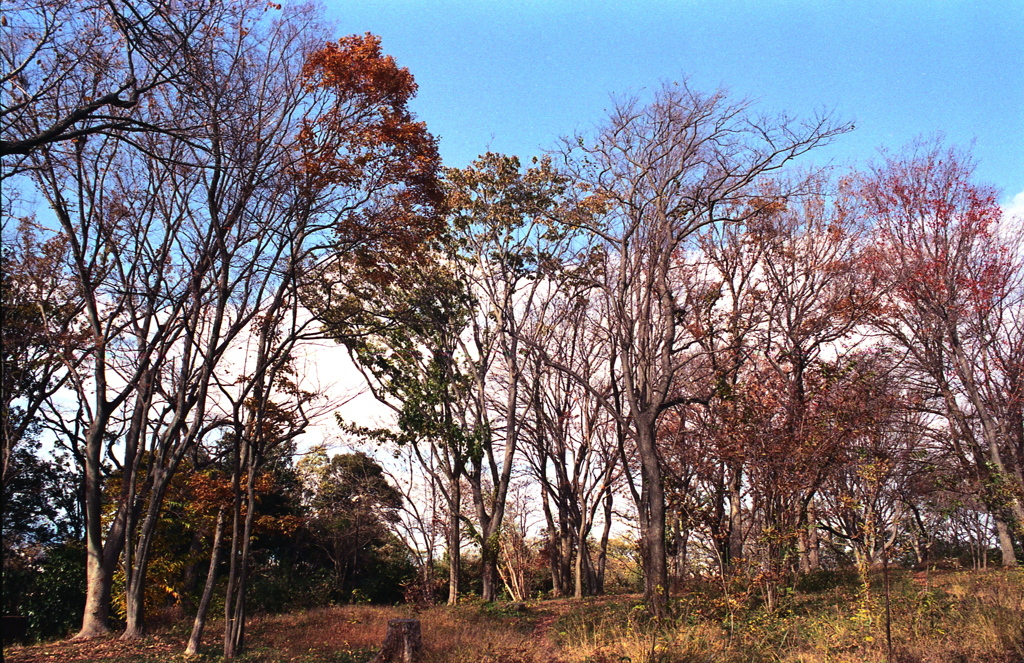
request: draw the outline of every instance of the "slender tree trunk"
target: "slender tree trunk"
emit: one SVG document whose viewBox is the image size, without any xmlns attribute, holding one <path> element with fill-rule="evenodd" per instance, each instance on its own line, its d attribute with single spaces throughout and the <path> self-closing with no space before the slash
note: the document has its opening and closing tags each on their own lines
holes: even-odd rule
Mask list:
<svg viewBox="0 0 1024 663">
<path fill-rule="evenodd" d="M 145 634 L 144 619 L 145 591 L 145 578 L 149 560 L 143 556 L 137 556 L 132 563 L 132 572 L 128 576 L 125 589 L 126 611 L 126 628 L 119 639 L 125 640 L 132 640 L 141 638 Z M 125 545 L 130 545 L 130 540 Z"/>
<path fill-rule="evenodd" d="M 247 586 L 247 576 L 251 545 L 252 528 L 255 516 L 255 479 L 259 464 L 255 456 L 254 450 L 249 451 L 250 462 L 247 468 L 246 495 L 246 510 L 236 576 L 236 581 L 234 587 L 229 586 L 228 591 L 232 591 L 231 612 L 227 618 L 224 651 L 224 658 L 231 659 L 241 654 L 244 648 L 245 622 L 245 602 Z"/>
<path fill-rule="evenodd" d="M 607 552 L 610 535 L 613 501 L 614 496 L 610 488 L 606 494 L 604 500 L 604 520 L 597 565 L 595 595 L 600 595 L 604 594 L 605 586 L 607 559 Z"/>
<path fill-rule="evenodd" d="M 995 471 L 1005 480 L 1012 481 L 1021 475 L 1021 468 L 1008 468 L 1002 457 L 1001 447 L 1002 437 L 999 433 L 1001 427 L 987 405 L 974 378 L 971 364 L 960 343 L 956 327 L 951 327 L 948 331 L 952 352 L 953 364 L 981 423 L 981 428 L 986 445 L 987 462 L 983 472 Z M 1002 527 L 1006 529 L 1006 536 L 999 532 L 1000 544 L 1003 557 L 1003 566 L 1008 567 L 1016 566 L 1017 562 L 1006 517 L 1001 514 L 992 513 L 998 524 L 1002 520 Z M 1024 506 L 1019 497 L 1011 494 L 1006 502 L 1009 513 L 1019 526 L 1024 526 Z M 964 418 L 958 407 L 952 410 L 960 420 Z M 947 397 L 947 402 L 956 402 Z"/>
<path fill-rule="evenodd" d="M 562 596 L 568 596 L 572 586 L 572 572 L 575 549 L 575 537 L 570 524 L 571 517 L 566 506 L 564 493 L 560 489 L 559 494 L 558 514 L 559 518 L 558 533 L 558 571 L 563 592 Z"/>
<path fill-rule="evenodd" d="M 810 547 L 809 556 L 809 567 L 811 572 L 815 572 L 821 569 L 820 560 L 820 537 L 818 532 L 817 523 L 812 521 L 809 527 L 809 543 Z"/>
<path fill-rule="evenodd" d="M 561 568 L 561 544 L 558 532 L 558 526 L 554 519 L 550 505 L 550 499 L 547 491 L 542 488 L 542 505 L 547 527 L 548 564 L 552 581 L 552 594 L 555 598 L 565 596 L 566 590 L 562 583 Z M 547 477 L 542 470 L 541 481 L 547 483 Z"/>
<path fill-rule="evenodd" d="M 151 547 L 159 520 L 159 514 L 173 469 L 155 468 L 156 475 L 153 479 L 146 516 L 139 531 L 138 542 L 132 549 L 133 554 L 125 559 L 126 575 L 126 629 L 120 639 L 128 640 L 141 638 L 145 632 L 145 588 Z M 133 542 L 126 536 L 126 552 Z"/>
<path fill-rule="evenodd" d="M 241 482 L 241 451 L 236 442 L 234 454 L 234 466 L 232 476 L 233 499 L 232 504 L 232 535 L 229 556 L 229 565 L 224 608 L 225 619 L 224 632 L 224 649 L 227 650 L 232 628 L 231 623 L 234 613 L 232 603 L 239 570 L 239 562 L 242 527 L 242 498 L 240 480 Z"/>
<path fill-rule="evenodd" d="M 224 653 L 224 658 L 232 659 L 241 654 L 244 648 L 245 622 L 245 602 L 247 586 L 247 575 L 250 550 L 252 527 L 255 515 L 255 485 L 256 463 L 254 462 L 247 468 L 248 472 L 246 487 L 246 511 L 237 561 L 234 584 L 229 583 L 228 591 L 232 594 L 230 602 L 226 602 L 226 615 Z"/>
<path fill-rule="evenodd" d="M 802 501 L 799 513 L 797 518 L 798 536 L 797 544 L 798 548 L 798 570 L 800 574 L 805 574 L 811 572 L 811 548 L 812 550 L 811 538 L 812 530 L 816 523 L 813 522 L 812 511 L 809 501 Z"/>
<path fill-rule="evenodd" d="M 809 535 L 807 527 L 803 525 L 798 532 L 798 561 L 800 574 L 806 574 L 810 572 L 810 554 Z"/>
<path fill-rule="evenodd" d="M 255 481 L 258 464 L 253 444 L 240 436 L 239 445 L 243 447 L 237 454 L 236 470 L 233 482 L 235 495 L 233 509 L 233 528 L 229 576 L 225 599 L 225 624 L 223 657 L 231 660 L 241 653 L 244 645 L 245 598 L 252 523 L 255 515 Z M 244 494 L 242 489 L 240 480 L 243 470 L 246 478 Z"/>
<path fill-rule="evenodd" d="M 574 598 L 581 599 L 585 595 L 589 593 L 585 587 L 586 579 L 585 580 L 586 559 L 588 554 L 585 537 L 585 534 L 581 531 L 577 537 L 576 546 L 576 555 L 573 572 L 574 580 Z"/>
<path fill-rule="evenodd" d="M 198 587 L 201 564 L 198 556 L 202 548 L 203 539 L 201 531 L 197 529 L 193 532 L 193 536 L 189 548 L 188 554 L 188 559 L 192 561 L 185 567 L 183 580 L 183 584 L 186 594 L 192 595 Z"/>
<path fill-rule="evenodd" d="M 510 346 L 503 352 L 509 364 L 509 383 L 505 406 L 506 418 L 503 459 L 500 470 L 491 454 L 493 450 L 488 446 L 485 454 L 494 484 L 490 491 L 485 491 L 481 480 L 482 468 L 479 460 L 475 461 L 470 480 L 480 528 L 482 577 L 482 598 L 484 602 L 491 602 L 497 599 L 497 593 L 500 581 L 498 570 L 498 558 L 500 553 L 499 536 L 503 522 L 508 487 L 510 482 L 519 429 L 517 410 L 519 404 L 518 389 L 521 376 L 519 364 L 518 340 L 513 334 L 510 338 Z M 479 402 L 481 409 L 486 401 L 481 388 Z M 486 513 L 489 505 L 491 513 Z"/>
<path fill-rule="evenodd" d="M 742 506 L 741 502 L 742 496 L 741 490 L 742 484 L 742 465 L 738 463 L 733 465 L 728 487 L 729 499 L 729 563 L 734 564 L 743 558 Z"/>
<path fill-rule="evenodd" d="M 681 528 L 679 515 L 677 511 L 667 510 L 666 517 L 666 559 L 667 571 L 670 582 L 682 576 L 682 565 L 680 561 L 681 543 L 682 538 L 680 532 Z M 720 541 L 715 535 L 714 526 L 712 526 L 712 540 Z"/>
<path fill-rule="evenodd" d="M 137 525 L 139 498 L 137 477 L 139 477 L 143 454 L 134 453 L 141 447 L 145 432 L 146 421 L 151 407 L 153 377 L 150 371 L 145 371 L 138 380 L 136 400 L 133 408 L 130 426 L 126 438 L 126 455 L 123 481 L 128 489 L 121 488 L 126 507 L 125 539 L 123 554 L 123 566 L 125 579 L 126 629 L 121 638 L 127 640 L 141 637 L 143 629 L 145 566 L 148 562 L 148 546 L 140 541 L 138 548 L 133 544 Z M 152 491 L 153 486 L 159 484 L 159 476 L 155 476 L 153 465 L 154 458 L 151 454 L 149 470 L 141 488 L 142 495 Z M 141 568 L 141 578 L 137 573 Z"/>
<path fill-rule="evenodd" d="M 461 500 L 461 487 L 460 478 L 457 473 L 451 480 L 451 501 L 449 505 L 449 525 L 450 529 L 448 546 L 449 568 L 449 590 L 447 604 L 451 606 L 457 605 L 460 588 L 461 554 L 461 522 L 460 518 Z"/>
<path fill-rule="evenodd" d="M 808 539 L 808 563 L 809 571 L 814 572 L 820 570 L 820 538 L 818 528 L 818 516 L 815 508 L 812 503 L 808 509 L 807 525 Z"/>
<path fill-rule="evenodd" d="M 219 560 L 221 544 L 224 526 L 224 510 L 222 506 L 218 512 L 210 559 L 210 563 L 202 596 L 197 611 L 190 637 L 185 652 L 186 657 L 198 656 L 208 611 L 215 585 L 217 568 Z"/>
</svg>

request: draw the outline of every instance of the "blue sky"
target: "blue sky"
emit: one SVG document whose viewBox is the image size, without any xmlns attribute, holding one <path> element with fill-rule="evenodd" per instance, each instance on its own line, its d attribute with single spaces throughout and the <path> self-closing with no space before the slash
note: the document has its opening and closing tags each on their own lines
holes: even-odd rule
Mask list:
<svg viewBox="0 0 1024 663">
<path fill-rule="evenodd" d="M 805 116 L 830 108 L 839 119 L 854 121 L 858 128 L 812 158 L 813 162 L 868 162 L 882 146 L 896 149 L 917 136 L 943 132 L 952 144 L 974 144 L 978 179 L 1000 188 L 1005 203 L 1024 190 L 1024 0 L 843 1 L 813 0 L 656 0 L 625 2 L 570 0 L 486 2 L 482 0 L 327 0 L 328 14 L 336 23 L 338 35 L 369 32 L 381 35 L 384 50 L 410 69 L 421 88 L 412 108 L 439 138 L 446 165 L 463 166 L 487 149 L 528 158 L 554 146 L 557 137 L 588 129 L 604 117 L 614 95 L 635 93 L 686 77 L 697 90 L 727 89 L 737 97 L 754 99 L 759 110 Z"/>
</svg>

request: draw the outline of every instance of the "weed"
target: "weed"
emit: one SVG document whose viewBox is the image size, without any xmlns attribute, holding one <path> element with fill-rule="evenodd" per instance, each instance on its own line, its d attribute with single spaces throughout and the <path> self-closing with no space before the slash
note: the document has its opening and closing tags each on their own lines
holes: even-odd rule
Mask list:
<svg viewBox="0 0 1024 663">
<path fill-rule="evenodd" d="M 884 626 L 884 602 L 880 582 L 871 582 L 869 591 L 862 591 L 858 580 L 842 574 L 821 574 L 781 598 L 773 611 L 753 600 L 739 601 L 740 592 L 716 590 L 716 583 L 693 582 L 680 590 L 671 619 L 651 620 L 635 596 L 598 597 L 581 600 L 557 599 L 520 604 L 471 602 L 451 608 L 445 606 L 389 607 L 352 605 L 255 618 L 249 626 L 249 648 L 239 663 L 364 663 L 372 658 L 383 640 L 388 620 L 415 616 L 423 623 L 424 663 L 938 663 L 1019 663 L 1024 660 L 1024 573 L 1017 571 L 940 571 L 923 578 L 908 571 L 894 570 L 891 578 L 893 661 L 887 661 Z M 65 642 L 5 649 L 5 659 L 13 663 L 71 662 L 140 663 L 180 661 L 188 629 L 175 624 L 138 643 L 123 643 L 112 637 L 84 643 Z M 211 624 L 201 661 L 219 661 L 218 625 Z"/>
</svg>

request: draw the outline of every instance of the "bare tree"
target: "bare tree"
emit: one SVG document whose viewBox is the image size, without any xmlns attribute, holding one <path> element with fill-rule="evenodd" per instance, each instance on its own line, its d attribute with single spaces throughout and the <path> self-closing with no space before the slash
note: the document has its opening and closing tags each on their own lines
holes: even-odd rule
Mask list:
<svg viewBox="0 0 1024 663">
<path fill-rule="evenodd" d="M 646 106 L 634 99 L 617 103 L 606 123 L 592 136 L 567 141 L 563 154 L 568 173 L 584 185 L 603 210 L 587 228 L 600 239 L 604 260 L 592 279 L 594 296 L 602 298 L 609 334 L 617 359 L 614 369 L 621 399 L 610 411 L 633 438 L 637 447 L 641 482 L 636 497 L 641 529 L 645 603 L 655 615 L 666 614 L 668 586 L 664 536 L 666 519 L 663 474 L 657 442 L 658 421 L 666 410 L 708 391 L 709 384 L 680 391 L 676 380 L 691 358 L 685 323 L 689 313 L 680 295 L 679 267 L 698 230 L 712 224 L 741 222 L 758 210 L 750 204 L 761 181 L 801 154 L 847 130 L 824 117 L 802 124 L 785 117 L 775 119 L 753 116 L 744 103 L 730 103 L 723 93 L 703 95 L 684 85 L 663 85 Z"/>
<path fill-rule="evenodd" d="M 121 185 L 132 179 L 127 175 L 131 160 L 114 138 L 102 137 L 89 142 L 81 141 L 68 152 L 53 146 L 43 146 L 31 155 L 38 188 L 49 203 L 69 243 L 68 262 L 64 267 L 81 287 L 87 339 L 77 355 L 57 356 L 69 373 L 68 383 L 77 396 L 77 411 L 64 416 L 57 407 L 54 411 L 54 425 L 62 427 L 85 471 L 88 596 L 81 637 L 105 632 L 111 578 L 123 546 L 125 529 L 133 502 L 134 475 L 141 460 L 144 417 L 153 394 L 153 374 L 161 369 L 181 331 L 178 316 L 185 301 L 180 295 L 185 288 L 172 277 L 174 266 L 168 258 L 176 243 L 176 219 L 171 219 L 171 228 L 161 224 L 165 220 L 148 214 L 130 215 L 131 203 Z M 119 502 L 105 538 L 102 534 L 102 460 L 115 441 L 121 444 L 120 460 L 115 463 L 125 475 Z"/>
<path fill-rule="evenodd" d="M 553 361 L 596 383 L 606 364 L 607 347 L 594 327 L 593 312 L 586 299 L 551 283 L 543 303 L 534 314 L 527 334 L 534 351 L 527 366 L 527 402 L 524 406 L 526 459 L 539 485 L 547 528 L 547 553 L 555 595 L 579 597 L 603 593 L 603 565 L 611 522 L 610 513 L 616 485 L 621 476 L 615 427 L 604 408 L 572 376 L 548 365 Z M 595 560 L 591 552 L 590 537 L 599 512 L 603 508 L 603 531 Z"/>
<path fill-rule="evenodd" d="M 88 597 L 81 638 L 105 632 L 112 574 L 123 551 L 128 611 L 127 637 L 137 637 L 143 630 L 142 606 L 148 560 L 165 492 L 184 455 L 214 429 L 227 427 L 243 447 L 237 469 L 251 481 L 267 448 L 302 431 L 308 395 L 286 385 L 295 343 L 320 334 L 319 323 L 302 309 L 307 272 L 320 270 L 326 258 L 362 264 L 421 241 L 435 226 L 437 154 L 434 140 L 404 107 L 415 86 L 409 73 L 381 54 L 376 37 L 353 37 L 324 48 L 325 34 L 313 9 L 301 8 L 277 15 L 261 5 L 232 5 L 231 20 L 205 31 L 215 37 L 190 46 L 186 71 L 171 84 L 152 88 L 151 102 L 131 109 L 140 126 L 153 126 L 171 116 L 178 122 L 175 132 L 137 132 L 130 141 L 111 129 L 65 141 L 44 141 L 25 157 L 37 188 L 50 204 L 68 245 L 66 269 L 81 291 L 87 340 L 77 356 L 59 356 L 77 397 L 77 410 L 65 415 L 57 402 L 52 421 L 62 429 L 85 469 Z M 210 404 L 238 392 L 221 389 L 219 366 L 248 333 L 260 350 L 256 367 L 244 377 L 240 398 L 224 417 Z M 103 460 L 112 460 L 121 476 L 119 501 L 103 536 Z M 259 427 L 282 414 L 282 390 L 294 404 L 289 432 L 271 435 Z M 243 619 L 245 550 L 230 559 L 240 568 L 234 608 Z M 249 535 L 235 510 L 234 545 Z M 240 630 L 230 637 L 229 655 L 241 649 Z"/>
<path fill-rule="evenodd" d="M 0 157 L 7 157 L 13 172 L 24 162 L 9 157 L 23 156 L 40 147 L 96 134 L 122 135 L 155 131 L 172 132 L 180 128 L 176 118 L 135 113 L 140 102 L 161 86 L 187 78 L 191 56 L 200 43 L 215 38 L 215 27 L 221 25 L 231 5 L 215 0 L 204 0 L 177 5 L 147 0 L 127 2 L 106 0 L 100 2 L 12 0 L 3 7 L 4 28 L 0 33 L 0 84 L 4 98 L 0 106 Z"/>
<path fill-rule="evenodd" d="M 467 375 L 471 382 L 467 428 L 474 431 L 480 445 L 477 453 L 470 455 L 465 474 L 471 489 L 476 518 L 476 537 L 481 548 L 483 600 L 494 601 L 497 593 L 499 540 L 507 497 L 523 426 L 525 371 L 523 356 L 527 348 L 522 340 L 539 297 L 560 262 L 570 236 L 565 230 L 578 214 L 565 195 L 569 183 L 553 169 L 548 158 L 522 170 L 518 158 L 488 153 L 465 169 L 447 171 L 454 260 L 475 301 L 474 314 L 470 317 L 466 356 L 471 358 Z"/>
</svg>

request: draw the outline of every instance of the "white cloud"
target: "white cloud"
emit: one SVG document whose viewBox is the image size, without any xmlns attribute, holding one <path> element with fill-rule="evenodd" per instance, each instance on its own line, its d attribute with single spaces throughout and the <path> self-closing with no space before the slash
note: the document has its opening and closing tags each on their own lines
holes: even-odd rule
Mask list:
<svg viewBox="0 0 1024 663">
<path fill-rule="evenodd" d="M 1016 252 L 1019 260 L 1024 262 L 1024 190 L 1013 197 L 1009 204 L 1002 205 L 1002 217 L 999 232 L 1002 239 L 1011 247 L 1016 247 Z"/>
<path fill-rule="evenodd" d="M 316 445 L 325 445 L 331 454 L 348 450 L 354 441 L 340 429 L 335 418 L 335 412 L 348 422 L 370 427 L 390 427 L 394 422 L 392 411 L 377 401 L 368 390 L 362 376 L 352 362 L 343 346 L 328 340 L 306 342 L 296 350 L 296 368 L 303 387 L 323 394 L 326 403 L 335 407 L 323 408 L 311 422 L 305 434 L 297 440 L 298 451 L 303 452 Z"/>
<path fill-rule="evenodd" d="M 1016 219 L 1018 223 L 1024 223 L 1024 190 L 1015 195 L 1009 204 L 1003 206 L 1003 221 L 1006 222 Z"/>
</svg>

